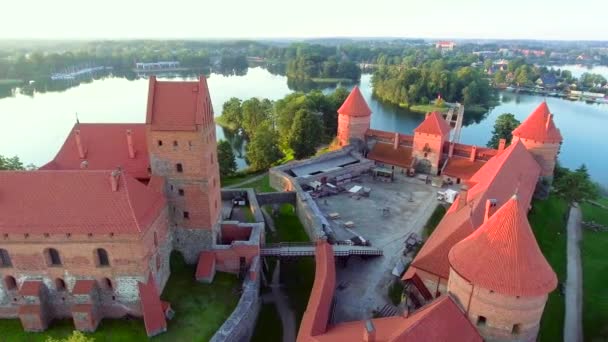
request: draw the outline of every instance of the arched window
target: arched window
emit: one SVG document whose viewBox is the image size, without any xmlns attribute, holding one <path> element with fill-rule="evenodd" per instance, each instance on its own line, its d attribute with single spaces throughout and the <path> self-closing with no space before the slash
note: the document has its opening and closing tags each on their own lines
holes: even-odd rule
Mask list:
<svg viewBox="0 0 608 342">
<path fill-rule="evenodd" d="M 114 289 L 111 281 L 109 278 L 103 278 L 102 280 L 102 284 L 103 288 L 110 290 Z"/>
<path fill-rule="evenodd" d="M 52 248 L 50 248 L 46 250 L 46 254 L 47 264 L 50 266 L 61 266 L 62 264 L 61 259 L 59 253 L 56 249 Z"/>
<path fill-rule="evenodd" d="M 477 322 L 477 326 L 485 326 L 486 324 L 486 317 L 484 316 L 478 316 Z"/>
<path fill-rule="evenodd" d="M 101 267 L 109 266 L 110 264 L 108 254 L 106 250 L 102 248 L 98 248 L 97 250 L 96 248 L 97 264 L 100 268 Z"/>
<path fill-rule="evenodd" d="M 10 257 L 7 250 L 5 249 L 0 249 L 0 267 L 11 267 L 12 265 Z"/>
<path fill-rule="evenodd" d="M 16 290 L 17 288 L 17 283 L 15 278 L 11 276 L 6 276 L 4 279 L 4 284 L 7 290 Z"/>
<path fill-rule="evenodd" d="M 65 291 L 66 289 L 66 285 L 63 279 L 59 278 L 58 278 L 56 279 L 55 280 L 55 289 L 58 291 Z"/>
</svg>

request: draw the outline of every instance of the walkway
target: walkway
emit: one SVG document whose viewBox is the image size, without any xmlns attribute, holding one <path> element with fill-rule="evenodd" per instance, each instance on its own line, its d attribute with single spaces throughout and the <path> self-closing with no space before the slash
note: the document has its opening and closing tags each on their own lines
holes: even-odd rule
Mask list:
<svg viewBox="0 0 608 342">
<path fill-rule="evenodd" d="M 295 314 L 289 304 L 286 294 L 281 290 L 279 277 L 280 273 L 280 267 L 281 263 L 278 259 L 273 274 L 271 287 L 274 304 L 281 319 L 283 330 L 283 342 L 295 342 L 296 338 L 296 331 Z"/>
<path fill-rule="evenodd" d="M 225 189 L 233 189 L 242 187 L 242 186 L 252 182 L 254 182 L 261 179 L 267 175 L 267 172 L 265 172 L 250 178 L 248 178 L 240 182 L 228 186 L 222 187 Z"/>
<path fill-rule="evenodd" d="M 581 211 L 577 204 L 571 206 L 567 227 L 567 270 L 565 312 L 564 335 L 564 341 L 583 341 L 582 322 L 582 272 L 579 243 L 581 238 Z"/>
<path fill-rule="evenodd" d="M 277 244 L 268 244 L 261 248 L 261 256 L 277 256 L 281 257 L 294 256 L 296 257 L 301 256 L 315 256 L 315 245 L 310 243 L 295 244 L 293 243 L 279 243 Z M 358 255 L 361 256 L 379 256 L 383 255 L 383 250 L 373 247 L 361 246 L 339 245 L 333 245 L 334 255 L 339 257 L 344 256 Z"/>
</svg>

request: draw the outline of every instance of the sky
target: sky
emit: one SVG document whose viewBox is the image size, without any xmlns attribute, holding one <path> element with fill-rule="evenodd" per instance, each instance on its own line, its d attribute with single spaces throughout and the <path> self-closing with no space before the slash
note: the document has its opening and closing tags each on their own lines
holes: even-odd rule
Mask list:
<svg viewBox="0 0 608 342">
<path fill-rule="evenodd" d="M 608 0 L 409 0 L 375 0 L 371 1 L 351 0 L 191 0 L 106 0 L 102 1 L 70 0 L 5 0 L 1 7 L 0 39 L 120 39 L 143 38 L 177 39 L 182 38 L 298 38 L 321 37 L 382 37 L 516 39 L 585 40 L 608 40 L 608 30 L 604 24 L 608 9 Z"/>
</svg>

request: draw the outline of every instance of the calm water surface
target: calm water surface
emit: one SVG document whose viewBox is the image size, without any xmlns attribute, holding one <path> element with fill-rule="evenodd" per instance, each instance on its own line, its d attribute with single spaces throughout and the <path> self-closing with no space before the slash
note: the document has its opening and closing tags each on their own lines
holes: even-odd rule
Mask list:
<svg viewBox="0 0 608 342">
<path fill-rule="evenodd" d="M 32 96 L 17 94 L 13 97 L 0 99 L 0 154 L 10 156 L 17 155 L 26 163 L 41 165 L 49 161 L 60 147 L 75 121 L 76 112 L 81 122 L 143 122 L 145 118 L 147 91 L 147 79 L 128 80 L 123 78 L 110 77 L 87 84 L 82 84 L 62 92 L 36 93 Z M 561 152 L 560 159 L 565 166 L 576 167 L 583 163 L 589 167 L 592 177 L 604 185 L 608 185 L 608 141 L 605 137 L 608 126 L 608 104 L 590 104 L 547 97 L 548 104 L 555 116 L 555 120 L 565 139 Z M 245 76 L 225 76 L 218 74 L 211 74 L 208 81 L 216 115 L 220 115 L 223 103 L 231 97 L 244 99 L 256 96 L 276 100 L 291 92 L 287 85 L 287 77 L 274 75 L 261 68 L 250 68 Z M 483 145 L 489 140 L 496 116 L 506 112 L 512 113 L 522 121 L 544 98 L 539 96 L 502 93 L 500 104 L 489 112 L 479 117 L 463 129 L 460 140 L 464 143 Z M 372 110 L 372 128 L 410 133 L 423 120 L 424 114 L 410 112 L 382 103 L 372 98 L 371 75 L 362 75 L 360 87 Z M 217 127 L 218 139 L 227 138 L 238 150 L 243 148 L 239 139 Z M 239 167 L 243 168 L 246 164 L 242 158 L 238 158 Z"/>
</svg>

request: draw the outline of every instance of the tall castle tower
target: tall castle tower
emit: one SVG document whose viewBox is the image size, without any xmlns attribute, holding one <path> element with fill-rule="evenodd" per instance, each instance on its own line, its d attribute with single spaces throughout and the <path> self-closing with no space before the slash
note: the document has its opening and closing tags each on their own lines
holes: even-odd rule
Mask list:
<svg viewBox="0 0 608 342">
<path fill-rule="evenodd" d="M 436 175 L 438 172 L 441 159 L 444 142 L 448 141 L 451 128 L 449 125 L 438 112 L 431 112 L 425 119 L 414 131 L 413 149 L 412 153 L 416 160 L 416 168 L 419 172 L 428 173 Z"/>
<path fill-rule="evenodd" d="M 340 108 L 338 110 L 338 135 L 337 135 L 340 147 L 348 145 L 351 139 L 357 139 L 364 141 L 366 131 L 370 128 L 371 114 L 371 110 L 362 95 L 357 85 L 355 86 Z"/>
<path fill-rule="evenodd" d="M 548 296 L 557 286 L 557 277 L 539 249 L 526 216 L 526 210 L 515 195 L 491 215 L 493 207 L 489 199 L 486 205 L 485 221 L 474 233 L 452 247 L 448 256 L 450 267 L 448 291 L 460 305 L 469 319 L 477 328 L 486 341 L 535 341 L 538 333 L 540 321 Z"/>
<path fill-rule="evenodd" d="M 182 252 L 188 262 L 194 262 L 200 250 L 210 247 L 217 227 L 221 205 L 217 148 L 212 105 L 205 77 L 201 76 L 198 82 L 159 82 L 153 75 L 149 82 L 149 90 L 146 121 L 148 145 L 152 175 L 163 176 L 166 180 L 165 194 L 168 200 L 170 221 L 174 234 L 174 247 Z"/>
<path fill-rule="evenodd" d="M 552 178 L 559 150 L 563 139 L 559 130 L 555 125 L 553 119 L 553 114 L 551 114 L 546 102 L 542 102 L 522 124 L 513 131 L 513 143 L 521 141 L 529 152 L 532 154 L 541 167 L 541 177 L 548 179 Z"/>
</svg>

